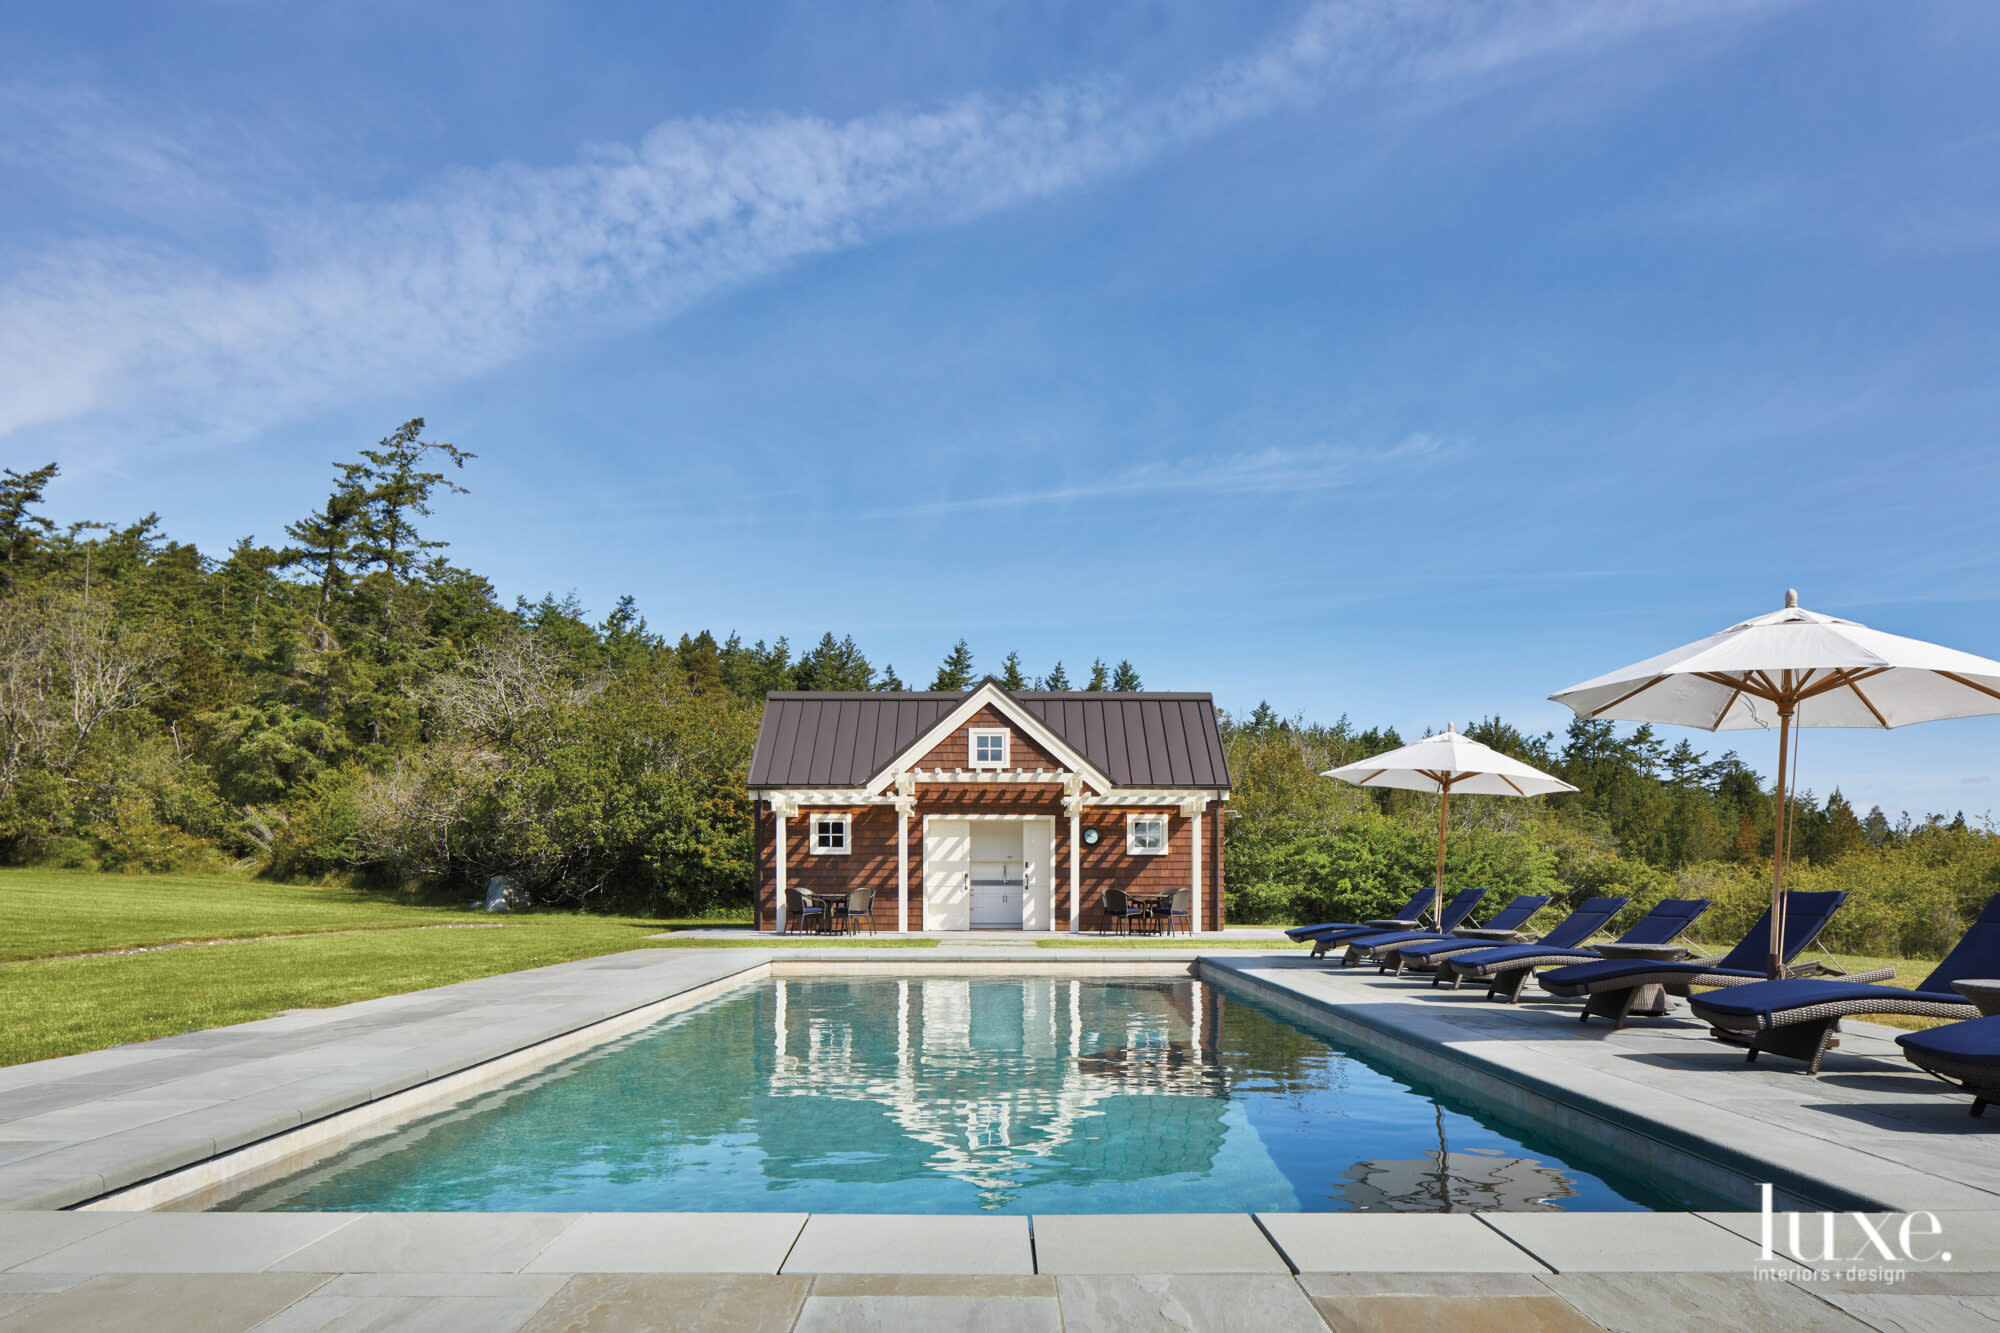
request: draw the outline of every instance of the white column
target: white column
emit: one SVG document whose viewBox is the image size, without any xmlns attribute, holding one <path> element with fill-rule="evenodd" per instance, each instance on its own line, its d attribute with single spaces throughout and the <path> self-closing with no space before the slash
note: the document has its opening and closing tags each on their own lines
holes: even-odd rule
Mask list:
<svg viewBox="0 0 2000 1333">
<path fill-rule="evenodd" d="M 908 911 L 909 903 L 909 871 L 907 834 L 909 819 L 909 806 L 905 797 L 897 802 L 898 845 L 897 850 L 898 894 L 898 932 L 909 931 Z"/>
<path fill-rule="evenodd" d="M 1076 933 L 1080 930 L 1080 912 L 1079 827 L 1080 821 L 1078 803 L 1072 802 L 1069 813 L 1069 894 L 1070 898 L 1069 921 L 1069 932 Z"/>
<path fill-rule="evenodd" d="M 1197 806 L 1192 821 L 1192 929 L 1198 931 L 1206 928 L 1203 914 L 1202 869 L 1202 841 L 1203 821 L 1202 806 Z"/>
<path fill-rule="evenodd" d="M 772 807 L 776 832 L 775 851 L 776 884 L 775 891 L 775 913 L 776 929 L 778 933 L 786 933 L 787 851 L 789 807 L 785 804 L 774 802 Z"/>
</svg>

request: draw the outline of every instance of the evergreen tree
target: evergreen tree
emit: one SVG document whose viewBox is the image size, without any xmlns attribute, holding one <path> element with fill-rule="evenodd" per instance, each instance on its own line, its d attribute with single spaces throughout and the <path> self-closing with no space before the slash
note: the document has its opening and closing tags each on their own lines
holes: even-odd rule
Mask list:
<svg viewBox="0 0 2000 1333">
<path fill-rule="evenodd" d="M 360 462 L 342 465 L 344 479 L 364 494 L 365 517 L 357 543 L 358 556 L 388 572 L 395 583 L 408 583 L 424 552 L 446 546 L 445 541 L 425 539 L 414 526 L 413 516 L 429 516 L 432 496 L 438 489 L 461 494 L 468 492 L 441 472 L 421 470 L 423 462 L 434 454 L 460 469 L 476 455 L 448 443 L 421 440 L 425 419 L 416 417 L 404 423 L 393 435 L 380 441 L 377 448 L 360 450 Z"/>
<path fill-rule="evenodd" d="M 1002 687 L 1010 691 L 1025 690 L 1028 686 L 1028 679 L 1025 675 L 1019 653 L 1010 651 L 1003 661 L 1000 682 Z"/>
<path fill-rule="evenodd" d="M 885 668 L 876 686 L 877 690 L 901 692 L 907 689 L 906 685 L 896 673 L 893 664 L 889 664 Z"/>
<path fill-rule="evenodd" d="M 795 688 L 805 690 L 861 691 L 871 689 L 874 671 L 850 635 L 837 642 L 828 630 L 814 648 L 801 657 L 794 671 Z"/>
<path fill-rule="evenodd" d="M 1140 676 L 1129 660 L 1120 660 L 1111 679 L 1110 690 L 1117 692 L 1136 692 L 1142 689 Z"/>
<path fill-rule="evenodd" d="M 5 568 L 0 570 L 0 588 L 12 586 L 16 580 L 16 565 L 25 562 L 45 541 L 56 525 L 49 519 L 29 511 L 41 503 L 46 486 L 59 474 L 59 464 L 52 463 L 22 474 L 11 469 L 0 469 L 0 558 L 4 558 Z"/>
<path fill-rule="evenodd" d="M 1102 659 L 1098 658 L 1093 661 L 1090 676 L 1085 687 L 1087 691 L 1102 692 L 1109 689 L 1109 670 Z"/>
<path fill-rule="evenodd" d="M 1702 785 L 1708 769 L 1701 755 L 1687 739 L 1682 738 L 1665 760 L 1668 782 L 1678 787 L 1689 787 Z"/>
<path fill-rule="evenodd" d="M 1829 797 L 1821 815 L 1822 827 L 1812 851 L 1812 860 L 1817 864 L 1829 864 L 1851 853 L 1872 846 L 1867 830 L 1837 787 Z"/>
<path fill-rule="evenodd" d="M 941 664 L 931 686 L 933 691 L 963 691 L 971 686 L 975 678 L 975 664 L 967 641 L 961 637 Z"/>
<path fill-rule="evenodd" d="M 675 649 L 675 662 L 691 687 L 698 689 L 722 689 L 724 684 L 720 651 L 711 633 L 705 629 L 692 637 L 683 634 Z"/>
<path fill-rule="evenodd" d="M 1267 701 L 1261 700 L 1241 729 L 1247 734 L 1262 739 L 1266 739 L 1277 734 L 1284 726 L 1283 722 Z"/>
<path fill-rule="evenodd" d="M 606 662 L 613 670 L 629 670 L 639 667 L 660 643 L 658 637 L 650 633 L 643 615 L 638 612 L 635 598 L 628 594 L 622 596 L 598 629 L 604 644 Z M 720 662 L 718 657 L 716 664 L 719 679 Z M 714 651 L 713 641 L 710 637 L 709 648 Z"/>
<path fill-rule="evenodd" d="M 1879 805 L 1874 805 L 1863 821 L 1864 832 L 1871 846 L 1879 848 L 1889 844 L 1893 836 L 1893 832 L 1886 816 Z"/>
<path fill-rule="evenodd" d="M 355 569 L 364 561 L 361 527 L 367 504 L 366 492 L 350 479 L 343 479 L 320 511 L 286 526 L 286 533 L 296 545 L 282 553 L 285 566 L 303 566 L 316 576 L 318 591 L 314 620 L 326 626 L 331 603 L 352 584 Z"/>
<path fill-rule="evenodd" d="M 1036 689 L 1050 691 L 1067 691 L 1073 688 L 1059 659 L 1050 672 L 1036 682 Z"/>
<path fill-rule="evenodd" d="M 749 647 L 743 646 L 739 636 L 732 632 L 719 651 L 723 679 L 726 686 L 738 696 L 761 701 L 768 692 L 794 688 L 793 668 L 787 639 L 782 636 L 769 646 L 761 639 Z"/>
</svg>

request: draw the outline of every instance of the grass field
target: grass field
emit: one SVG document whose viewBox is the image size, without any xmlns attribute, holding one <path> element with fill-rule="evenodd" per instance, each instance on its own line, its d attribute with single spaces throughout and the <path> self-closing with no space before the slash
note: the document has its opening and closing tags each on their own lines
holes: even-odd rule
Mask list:
<svg viewBox="0 0 2000 1333">
<path fill-rule="evenodd" d="M 721 941 L 647 939 L 652 933 L 694 924 L 749 924 L 550 912 L 499 915 L 415 903 L 394 895 L 270 883 L 241 876 L 129 876 L 0 868 L 0 1064 L 13 1064 L 190 1030 L 259 1019 L 289 1008 L 328 1006 L 641 947 L 717 947 Z M 846 945 L 852 941 L 785 941 L 788 947 Z M 896 945 L 930 947 L 933 941 L 897 941 Z"/>
<path fill-rule="evenodd" d="M 498 915 L 356 890 L 275 884 L 242 876 L 132 876 L 0 868 L 0 1064 L 11 1064 L 269 1016 L 285 1009 L 329 1006 L 636 948 L 789 947 L 935 947 L 935 940 L 800 938 L 785 940 L 648 939 L 655 932 L 695 925 L 747 923 L 550 912 Z M 1911 985 L 1933 966 L 1925 961 L 1841 957 L 1847 971 L 1894 964 L 1901 985 Z M 1155 940 L 1061 939 L 1040 941 L 1044 948 L 1152 947 Z M 1283 940 L 1203 941 L 1203 949 L 1285 950 Z M 1926 1027 L 1925 1020 L 1882 1020 Z"/>
</svg>

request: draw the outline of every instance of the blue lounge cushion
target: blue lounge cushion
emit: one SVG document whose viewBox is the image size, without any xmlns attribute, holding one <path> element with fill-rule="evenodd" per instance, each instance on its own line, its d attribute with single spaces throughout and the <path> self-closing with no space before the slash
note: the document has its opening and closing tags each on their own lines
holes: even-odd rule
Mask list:
<svg viewBox="0 0 2000 1333">
<path fill-rule="evenodd" d="M 1351 945 L 1359 945 L 1379 949 L 1398 946 L 1405 943 L 1416 943 L 1441 939 L 1435 932 L 1423 931 L 1384 931 L 1370 933 L 1348 940 Z"/>
<path fill-rule="evenodd" d="M 1582 962 L 1598 959 L 1598 955 L 1586 950 L 1552 948 L 1538 942 L 1500 945 L 1454 956 L 1452 965 L 1461 970 L 1488 967 L 1519 959 L 1567 954 Z"/>
<path fill-rule="evenodd" d="M 1296 941 L 1301 941 L 1329 932 L 1370 929 L 1365 923 L 1321 923 L 1316 925 L 1290 928 L 1286 931 L 1287 936 Z M 1426 888 L 1412 895 L 1401 911 L 1393 917 L 1383 919 L 1415 920 L 1431 901 L 1434 889 Z"/>
<path fill-rule="evenodd" d="M 1831 1003 L 1880 1000 L 1890 1001 L 1916 999 L 1934 1002 L 1963 1003 L 1961 997 L 1949 990 L 1942 994 L 1857 982 L 1843 982 L 1836 979 L 1779 979 L 1723 989 L 1700 997 L 1699 1009 L 1724 1014 L 1768 1019 L 1776 1013 Z"/>
<path fill-rule="evenodd" d="M 1895 1041 L 1906 1050 L 1915 1050 L 1944 1059 L 1971 1065 L 2000 1065 L 2000 1015 L 1978 1018 L 1899 1035 Z"/>
<path fill-rule="evenodd" d="M 1666 973 L 1671 977 L 1721 974 L 1727 976 L 1762 977 L 1763 971 L 1706 966 L 1698 963 L 1616 958 L 1582 962 L 1541 973 L 1540 979 L 1549 986 L 1584 986 L 1644 975 Z"/>
<path fill-rule="evenodd" d="M 1413 942 L 1398 947 L 1397 951 L 1407 957 L 1428 957 L 1451 951 L 1477 950 L 1487 947 L 1479 941 L 1455 937 L 1437 937 Z"/>
</svg>

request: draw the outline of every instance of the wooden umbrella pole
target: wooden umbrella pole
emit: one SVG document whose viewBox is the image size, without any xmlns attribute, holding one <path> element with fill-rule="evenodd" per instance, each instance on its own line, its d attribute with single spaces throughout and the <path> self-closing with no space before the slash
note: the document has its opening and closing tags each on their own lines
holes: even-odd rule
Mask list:
<svg viewBox="0 0 2000 1333">
<path fill-rule="evenodd" d="M 1450 790 L 1450 780 L 1440 782 L 1441 797 L 1436 876 L 1434 883 L 1434 899 L 1433 906 L 1434 924 L 1442 932 L 1442 885 L 1446 856 L 1446 843 Z"/>
<path fill-rule="evenodd" d="M 1776 789 L 1776 813 L 1773 838 L 1773 880 L 1766 976 L 1774 980 L 1783 976 L 1781 955 L 1785 928 L 1784 872 L 1787 850 L 1786 830 L 1789 735 L 1792 713 L 1791 707 L 1781 705 L 1779 758 Z"/>
</svg>

